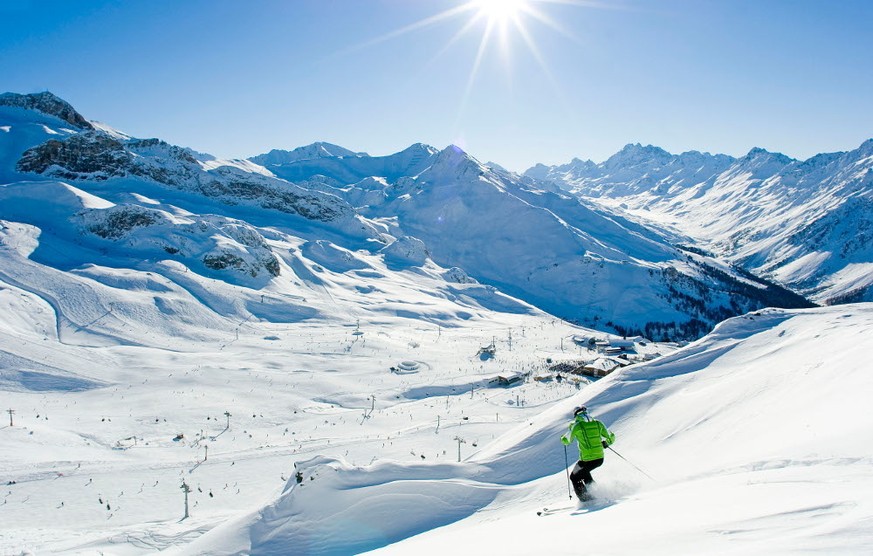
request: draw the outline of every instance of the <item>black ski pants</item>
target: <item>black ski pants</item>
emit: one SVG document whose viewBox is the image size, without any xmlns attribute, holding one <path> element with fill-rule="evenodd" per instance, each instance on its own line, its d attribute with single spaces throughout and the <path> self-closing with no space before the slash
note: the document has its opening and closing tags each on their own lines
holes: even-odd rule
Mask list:
<svg viewBox="0 0 873 556">
<path fill-rule="evenodd" d="M 590 472 L 603 464 L 603 458 L 598 459 L 589 461 L 579 460 L 574 467 L 570 475 L 570 479 L 577 497 L 581 498 L 586 489 L 586 485 L 595 482 Z"/>
</svg>

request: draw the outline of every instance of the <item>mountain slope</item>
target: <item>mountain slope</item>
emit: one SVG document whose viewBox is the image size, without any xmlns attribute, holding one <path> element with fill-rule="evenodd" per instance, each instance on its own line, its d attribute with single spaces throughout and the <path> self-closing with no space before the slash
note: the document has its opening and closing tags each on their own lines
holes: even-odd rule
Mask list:
<svg viewBox="0 0 873 556">
<path fill-rule="evenodd" d="M 873 432 L 873 419 L 865 410 L 864 394 L 873 386 L 862 362 L 866 348 L 858 340 L 873 332 L 873 307 L 869 304 L 798 312 L 770 311 L 726 321 L 707 337 L 659 361 L 618 371 L 496 440 L 462 464 L 398 464 L 384 461 L 361 467 L 325 457 L 297 463 L 304 482 L 290 481 L 271 504 L 214 530 L 177 553 L 184 554 L 274 554 L 293 545 L 300 554 L 342 554 L 388 546 L 378 554 L 434 553 L 449 550 L 462 554 L 577 554 L 581 546 L 594 552 L 664 554 L 736 551 L 778 553 L 851 553 L 862 551 L 873 537 L 873 506 L 863 493 L 873 485 L 870 458 L 861 439 Z M 605 466 L 596 471 L 598 499 L 584 515 L 564 514 L 544 519 L 534 516 L 537 508 L 567 504 L 563 454 L 558 441 L 574 404 L 585 403 L 617 434 L 616 449 L 656 479 L 652 480 L 610 453 Z"/>
<path fill-rule="evenodd" d="M 638 216 L 673 227 L 701 243 L 704 247 L 752 271 L 790 286 L 822 303 L 873 299 L 873 223 L 873 139 L 851 152 L 818 155 L 803 162 L 782 155 L 755 148 L 740 159 L 691 152 L 673 156 L 658 148 L 630 145 L 602 164 L 573 164 L 550 168 L 541 166 L 532 168 L 527 174 L 557 182 L 581 196 L 614 206 L 620 205 Z"/>
</svg>

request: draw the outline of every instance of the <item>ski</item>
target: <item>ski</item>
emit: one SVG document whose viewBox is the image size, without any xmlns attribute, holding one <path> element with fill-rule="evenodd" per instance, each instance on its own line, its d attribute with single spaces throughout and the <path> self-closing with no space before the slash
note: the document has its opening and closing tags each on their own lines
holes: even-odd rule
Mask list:
<svg viewBox="0 0 873 556">
<path fill-rule="evenodd" d="M 569 506 L 554 508 L 544 508 L 541 510 L 537 511 L 537 515 L 540 516 L 550 515 L 556 513 L 577 509 L 577 506 L 573 505 L 574 506 Z"/>
<path fill-rule="evenodd" d="M 565 512 L 571 512 L 574 514 L 584 513 L 604 507 L 610 504 L 609 500 L 592 498 L 580 504 L 579 503 L 571 505 L 553 508 L 545 507 L 536 512 L 538 516 L 545 516 Z"/>
</svg>

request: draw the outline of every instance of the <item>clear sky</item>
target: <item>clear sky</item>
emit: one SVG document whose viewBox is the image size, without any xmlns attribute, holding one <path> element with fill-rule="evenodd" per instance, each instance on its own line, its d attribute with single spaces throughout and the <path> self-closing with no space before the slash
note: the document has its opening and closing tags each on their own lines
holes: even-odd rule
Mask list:
<svg viewBox="0 0 873 556">
<path fill-rule="evenodd" d="M 391 154 L 419 141 L 441 148 L 454 142 L 482 161 L 495 161 L 515 171 L 539 162 L 556 165 L 577 157 L 602 161 L 628 142 L 652 143 L 673 152 L 696 150 L 741 155 L 756 145 L 802 159 L 820 152 L 854 149 L 873 133 L 873 0 L 560 0 L 497 0 L 518 6 L 517 21 L 497 13 L 483 17 L 486 2 L 455 0 L 0 0 L 0 90 L 24 93 L 49 90 L 71 102 L 81 113 L 138 137 L 155 137 L 223 157 L 247 157 L 276 148 L 289 149 L 316 141 L 326 141 L 375 155 Z"/>
</svg>

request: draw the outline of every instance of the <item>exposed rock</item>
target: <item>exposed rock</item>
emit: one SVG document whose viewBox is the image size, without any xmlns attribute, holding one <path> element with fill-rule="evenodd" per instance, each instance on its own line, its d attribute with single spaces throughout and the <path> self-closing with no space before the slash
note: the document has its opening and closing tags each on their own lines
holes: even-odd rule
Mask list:
<svg viewBox="0 0 873 556">
<path fill-rule="evenodd" d="M 270 255 L 270 256 L 263 260 L 261 262 L 265 268 L 272 276 L 277 277 L 279 276 L 281 272 L 280 265 L 278 259 L 274 255 Z"/>
<path fill-rule="evenodd" d="M 280 264 L 264 237 L 254 228 L 244 222 L 215 215 L 210 215 L 181 220 L 172 217 L 162 210 L 134 205 L 118 205 L 105 209 L 87 209 L 78 213 L 74 218 L 81 230 L 121 245 L 128 255 L 145 259 L 161 257 L 165 254 L 172 255 L 175 260 L 192 264 L 198 261 L 211 270 L 235 270 L 255 278 L 265 271 L 273 277 L 280 276 Z"/>
<path fill-rule="evenodd" d="M 223 270 L 229 268 L 242 269 L 246 262 L 240 257 L 227 252 L 216 255 L 217 254 L 209 254 L 203 257 L 203 262 L 205 266 L 214 270 Z"/>
<path fill-rule="evenodd" d="M 119 206 L 104 210 L 105 216 L 103 220 L 90 225 L 88 229 L 93 233 L 105 239 L 116 239 L 123 236 L 135 228 L 151 226 L 157 223 L 161 219 L 157 212 L 138 206 Z"/>
<path fill-rule="evenodd" d="M 194 190 L 205 196 L 219 199 L 226 204 L 236 205 L 249 200 L 259 206 L 301 216 L 308 219 L 329 222 L 354 215 L 351 207 L 337 197 L 307 190 L 282 181 L 225 167 L 205 171 L 189 149 L 174 146 L 157 139 L 132 140 L 124 142 L 99 131 L 89 131 L 74 135 L 64 140 L 50 140 L 26 151 L 17 164 L 18 171 L 42 174 L 66 180 L 106 180 L 111 178 L 131 176 L 144 178 L 181 189 Z"/>
<path fill-rule="evenodd" d="M 475 279 L 471 278 L 464 270 L 458 267 L 452 267 L 442 274 L 443 278 L 448 282 L 463 284 L 474 284 L 478 283 Z"/>
<path fill-rule="evenodd" d="M 104 180 L 110 177 L 126 175 L 132 164 L 132 156 L 125 149 L 121 142 L 105 134 L 96 132 L 89 132 L 75 135 L 65 140 L 51 140 L 27 150 L 17 164 L 17 171 L 45 174 L 64 179 L 91 179 Z"/>
<path fill-rule="evenodd" d="M 93 129 L 95 128 L 68 103 L 48 91 L 39 93 L 29 94 L 6 93 L 0 94 L 0 106 L 10 106 L 39 111 L 45 114 L 57 117 L 76 127 L 84 129 Z"/>
</svg>

